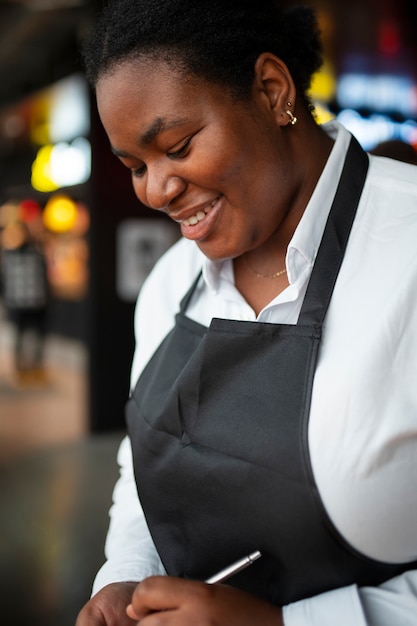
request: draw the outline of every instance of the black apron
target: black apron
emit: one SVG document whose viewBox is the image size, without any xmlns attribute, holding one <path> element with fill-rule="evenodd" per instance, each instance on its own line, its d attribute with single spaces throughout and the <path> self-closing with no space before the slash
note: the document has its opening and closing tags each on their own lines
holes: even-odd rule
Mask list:
<svg viewBox="0 0 417 626">
<path fill-rule="evenodd" d="M 135 473 L 139 496 L 155 544 L 168 574 L 202 580 L 239 558 L 255 550 L 261 550 L 262 558 L 228 582 L 280 605 L 350 584 L 376 585 L 410 568 L 410 564 L 393 565 L 377 562 L 358 553 L 344 541 L 326 514 L 313 477 L 308 448 L 308 422 L 312 387 L 324 319 L 342 260 L 368 168 L 368 157 L 352 138 L 337 193 L 334 200 L 297 324 L 292 325 L 213 319 L 208 329 L 184 316 L 197 280 L 182 301 L 175 327 L 166 337 L 145 368 L 127 405 L 127 421 L 133 449 Z"/>
</svg>

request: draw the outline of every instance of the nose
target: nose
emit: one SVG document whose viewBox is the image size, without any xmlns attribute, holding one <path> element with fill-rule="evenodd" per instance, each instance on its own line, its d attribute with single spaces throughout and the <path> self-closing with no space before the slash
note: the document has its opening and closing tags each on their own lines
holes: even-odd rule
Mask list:
<svg viewBox="0 0 417 626">
<path fill-rule="evenodd" d="M 163 166 L 156 166 L 152 167 L 148 166 L 145 173 L 142 178 L 133 178 L 133 183 L 135 194 L 142 203 L 154 210 L 165 211 L 171 202 L 184 191 L 186 184 L 184 180 L 173 172 L 164 168 Z"/>
</svg>

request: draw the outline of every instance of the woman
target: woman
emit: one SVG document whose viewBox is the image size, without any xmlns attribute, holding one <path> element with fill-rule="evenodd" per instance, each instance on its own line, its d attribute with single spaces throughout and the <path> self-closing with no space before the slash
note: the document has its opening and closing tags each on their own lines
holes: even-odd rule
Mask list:
<svg viewBox="0 0 417 626">
<path fill-rule="evenodd" d="M 137 345 L 132 371 L 132 394 L 127 410 L 129 435 L 120 448 L 121 477 L 116 487 L 107 544 L 107 561 L 96 578 L 92 598 L 80 614 L 77 625 L 193 625 L 385 625 L 414 623 L 416 614 L 417 492 L 410 476 L 416 472 L 417 396 L 414 380 L 417 319 L 416 293 L 417 179 L 414 167 L 367 156 L 346 130 L 336 123 L 321 128 L 314 119 L 306 92 L 312 75 L 320 66 L 320 44 L 312 12 L 308 8 L 283 13 L 273 1 L 125 0 L 111 3 L 86 53 L 87 72 L 96 89 L 99 112 L 114 153 L 131 172 L 133 185 L 139 201 L 179 222 L 182 238 L 159 262 L 140 293 L 135 322 Z M 222 585 L 202 582 L 238 558 L 258 550 L 262 557 Z"/>
</svg>

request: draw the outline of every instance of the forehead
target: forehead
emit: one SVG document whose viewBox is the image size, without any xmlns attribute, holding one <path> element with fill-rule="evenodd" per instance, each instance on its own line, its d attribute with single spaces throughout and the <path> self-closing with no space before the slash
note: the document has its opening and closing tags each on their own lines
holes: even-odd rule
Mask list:
<svg viewBox="0 0 417 626">
<path fill-rule="evenodd" d="M 132 115 L 143 119 L 144 126 L 148 124 L 150 119 L 172 115 L 184 117 L 196 108 L 225 101 L 225 96 L 220 86 L 183 73 L 164 61 L 144 58 L 144 59 L 125 61 L 115 66 L 108 72 L 99 78 L 96 89 L 97 102 L 100 115 L 104 123 L 112 117 Z"/>
</svg>

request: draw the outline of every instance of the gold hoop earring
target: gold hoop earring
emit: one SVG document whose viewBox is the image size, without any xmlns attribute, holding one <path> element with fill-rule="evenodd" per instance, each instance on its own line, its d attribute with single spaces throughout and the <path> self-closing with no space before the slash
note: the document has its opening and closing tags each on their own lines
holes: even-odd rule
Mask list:
<svg viewBox="0 0 417 626">
<path fill-rule="evenodd" d="M 286 109 L 286 114 L 288 115 L 290 119 L 290 123 L 291 125 L 295 125 L 297 122 L 297 117 L 294 116 L 292 112 L 288 109 L 287 111 Z"/>
</svg>

